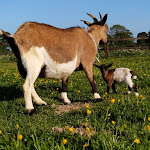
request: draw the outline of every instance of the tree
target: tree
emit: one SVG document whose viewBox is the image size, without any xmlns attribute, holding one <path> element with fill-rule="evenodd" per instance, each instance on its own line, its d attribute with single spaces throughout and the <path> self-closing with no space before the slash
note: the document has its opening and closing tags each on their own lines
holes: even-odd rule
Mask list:
<svg viewBox="0 0 150 150">
<path fill-rule="evenodd" d="M 137 40 L 137 45 L 140 46 L 145 46 L 149 45 L 149 40 L 148 39 L 145 39 L 141 40 Z M 140 37 L 149 37 L 149 34 L 145 32 L 140 32 L 142 33 L 138 33 L 137 38 Z"/>
<path fill-rule="evenodd" d="M 0 53 L 6 53 L 10 51 L 10 48 L 6 39 L 3 38 L 3 36 L 0 36 Z M 11 33 L 5 32 L 9 34 Z"/>
<path fill-rule="evenodd" d="M 133 33 L 129 31 L 131 30 L 126 29 L 124 26 L 120 25 L 116 24 L 118 25 L 114 25 L 110 28 L 108 36 L 110 39 L 114 39 L 129 38 L 133 38 Z M 133 41 L 118 41 L 114 42 L 111 42 L 110 46 L 115 47 L 130 47 L 135 46 L 135 42 Z"/>
</svg>

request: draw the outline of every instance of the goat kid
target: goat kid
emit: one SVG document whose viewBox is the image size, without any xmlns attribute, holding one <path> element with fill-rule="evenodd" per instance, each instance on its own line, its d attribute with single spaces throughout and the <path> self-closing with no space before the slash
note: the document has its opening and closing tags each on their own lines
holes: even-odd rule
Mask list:
<svg viewBox="0 0 150 150">
<path fill-rule="evenodd" d="M 25 107 L 28 113 L 34 113 L 34 109 L 32 101 L 32 96 L 38 105 L 46 105 L 46 103 L 39 97 L 34 88 L 34 83 L 38 76 L 45 78 L 57 78 L 62 79 L 62 88 L 61 97 L 66 104 L 72 103 L 67 96 L 67 87 L 68 77 L 72 72 L 81 68 L 84 70 L 91 84 L 93 90 L 94 98 L 100 100 L 102 99 L 98 93 L 93 75 L 92 69 L 95 59 L 97 51 L 97 47 L 101 39 L 105 44 L 107 41 L 107 24 L 105 24 L 107 17 L 107 13 L 103 18 L 100 13 L 101 20 L 99 22 L 96 17 L 90 14 L 86 14 L 93 18 L 94 22 L 90 24 L 88 21 L 82 20 L 85 24 L 89 27 L 87 31 L 85 29 L 78 27 L 73 27 L 65 29 L 57 28 L 46 24 L 34 22 L 27 22 L 19 27 L 16 33 L 12 36 L 8 35 L 8 34 L 1 30 L 0 31 L 0 35 L 4 36 L 7 40 L 9 44 L 17 59 L 17 63 L 19 72 L 20 72 L 21 76 L 25 78 L 25 82 L 23 85 L 25 103 Z"/>
<path fill-rule="evenodd" d="M 107 85 L 107 92 L 108 94 L 110 89 L 112 86 L 112 91 L 113 89 L 114 93 L 116 93 L 115 86 L 115 82 L 120 82 L 124 81 L 128 86 L 128 94 L 132 93 L 131 92 L 131 89 L 133 89 L 135 93 L 136 96 L 139 96 L 139 93 L 137 93 L 137 89 L 134 83 L 133 84 L 131 77 L 132 79 L 132 75 L 134 79 L 137 79 L 137 76 L 136 76 L 134 71 L 132 71 L 128 68 L 119 68 L 108 70 L 108 68 L 112 66 L 112 63 L 108 65 L 104 64 L 101 64 L 103 65 L 99 66 L 95 64 L 95 66 L 99 68 L 102 74 L 103 79 L 106 81 Z"/>
</svg>

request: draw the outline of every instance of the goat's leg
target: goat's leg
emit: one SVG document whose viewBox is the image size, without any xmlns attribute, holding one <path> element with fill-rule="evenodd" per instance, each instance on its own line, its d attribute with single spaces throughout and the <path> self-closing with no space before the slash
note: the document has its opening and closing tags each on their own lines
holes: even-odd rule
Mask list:
<svg viewBox="0 0 150 150">
<path fill-rule="evenodd" d="M 62 80 L 62 87 L 61 98 L 64 102 L 64 103 L 68 104 L 72 102 L 68 99 L 67 94 L 67 87 L 68 81 L 68 77 L 64 77 Z"/>
<path fill-rule="evenodd" d="M 32 67 L 34 68 L 28 67 L 27 70 L 27 76 L 24 84 L 23 85 L 24 93 L 25 103 L 25 107 L 28 112 L 28 113 L 32 114 L 33 111 L 34 113 L 34 109 L 31 96 L 31 92 L 33 94 L 35 94 L 33 90 L 34 86 L 35 85 L 33 85 L 40 72 L 41 68 L 41 67 L 37 65 L 37 66 Z"/>
<path fill-rule="evenodd" d="M 109 81 L 107 84 L 107 93 L 109 93 L 109 91 L 112 86 L 113 85 L 114 86 L 113 83 L 114 85 L 114 81 Z M 113 88 L 114 91 L 114 87 Z"/>
<path fill-rule="evenodd" d="M 29 79 L 27 78 L 29 77 L 27 77 L 24 84 L 23 85 L 24 95 L 25 103 L 25 107 L 27 110 L 29 114 L 33 109 L 34 111 L 34 108 L 32 102 L 31 93 L 31 89 L 33 85 L 33 83 L 31 83 Z"/>
<path fill-rule="evenodd" d="M 90 83 L 91 84 L 94 96 L 94 99 L 102 100 L 102 99 L 98 93 L 96 85 L 96 83 L 93 77 L 93 73 L 92 66 L 88 66 L 84 67 L 83 65 L 83 67 L 88 79 L 89 79 Z"/>
<path fill-rule="evenodd" d="M 34 100 L 35 100 L 36 104 L 41 105 L 47 105 L 47 103 L 42 100 L 36 92 L 34 86 L 35 85 L 33 85 L 31 93 Z"/>
<path fill-rule="evenodd" d="M 133 83 L 131 77 L 127 77 L 126 82 L 128 85 L 128 94 L 130 94 L 131 89 L 133 89 L 135 93 L 136 96 L 139 96 L 139 93 L 137 93 L 137 89 L 135 84 Z"/>
<path fill-rule="evenodd" d="M 128 94 L 130 94 L 132 89 L 132 87 L 131 89 L 128 85 Z"/>
<path fill-rule="evenodd" d="M 117 93 L 115 87 L 115 83 L 112 84 L 112 90 L 115 92 L 113 93 Z"/>
<path fill-rule="evenodd" d="M 106 91 L 109 95 L 109 90 L 110 90 L 109 86 L 107 84 L 107 91 Z"/>
</svg>

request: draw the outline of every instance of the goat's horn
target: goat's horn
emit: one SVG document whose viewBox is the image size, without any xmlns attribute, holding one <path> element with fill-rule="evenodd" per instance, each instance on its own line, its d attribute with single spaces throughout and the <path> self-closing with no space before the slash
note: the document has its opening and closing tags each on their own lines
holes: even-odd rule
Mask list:
<svg viewBox="0 0 150 150">
<path fill-rule="evenodd" d="M 86 14 L 93 18 L 94 22 L 98 22 L 97 18 L 94 16 L 88 13 Z"/>
<path fill-rule="evenodd" d="M 99 11 L 100 19 L 103 20 L 103 18 L 100 12 Z"/>
<path fill-rule="evenodd" d="M 92 24 L 90 22 L 83 20 L 79 20 L 82 21 L 87 25 L 90 26 Z"/>
</svg>

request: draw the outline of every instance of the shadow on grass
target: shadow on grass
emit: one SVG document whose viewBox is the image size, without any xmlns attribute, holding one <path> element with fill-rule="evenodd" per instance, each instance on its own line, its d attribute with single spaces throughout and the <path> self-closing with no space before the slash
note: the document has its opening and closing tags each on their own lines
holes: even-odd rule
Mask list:
<svg viewBox="0 0 150 150">
<path fill-rule="evenodd" d="M 17 88 L 17 84 L 16 86 L 14 85 L 11 87 L 0 87 L 0 101 L 7 101 L 16 99 L 22 96 L 23 96 L 23 91 L 21 89 Z"/>
</svg>

